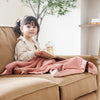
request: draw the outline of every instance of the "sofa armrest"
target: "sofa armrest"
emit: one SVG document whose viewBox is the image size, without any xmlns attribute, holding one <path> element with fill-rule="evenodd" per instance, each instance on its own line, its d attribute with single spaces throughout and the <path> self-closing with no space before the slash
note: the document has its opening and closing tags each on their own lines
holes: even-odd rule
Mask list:
<svg viewBox="0 0 100 100">
<path fill-rule="evenodd" d="M 99 62 L 97 57 L 90 55 L 70 55 L 72 56 L 69 55 L 67 56 L 60 56 L 62 57 L 66 59 L 67 59 L 77 56 L 81 57 L 86 60 L 92 62 L 94 65 L 95 63 L 95 65 L 99 71 Z"/>
</svg>

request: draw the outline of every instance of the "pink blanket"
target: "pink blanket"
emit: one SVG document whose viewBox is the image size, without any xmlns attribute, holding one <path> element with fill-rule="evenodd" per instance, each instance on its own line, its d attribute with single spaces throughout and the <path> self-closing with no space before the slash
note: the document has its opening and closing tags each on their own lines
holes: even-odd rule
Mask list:
<svg viewBox="0 0 100 100">
<path fill-rule="evenodd" d="M 71 58 L 70 59 L 66 59 L 61 61 L 57 61 L 54 59 L 47 59 L 39 57 L 34 57 L 31 61 L 27 62 L 21 61 L 15 61 L 9 64 L 4 68 L 6 68 L 4 72 L 1 75 L 17 74 L 43 74 L 47 72 L 50 72 L 52 76 L 56 77 L 60 76 L 64 76 L 72 74 L 81 73 L 85 72 L 86 69 L 88 72 L 96 75 L 97 73 L 97 69 L 95 65 L 93 63 L 89 62 L 88 62 L 80 57 L 76 57 L 78 56 Z"/>
</svg>

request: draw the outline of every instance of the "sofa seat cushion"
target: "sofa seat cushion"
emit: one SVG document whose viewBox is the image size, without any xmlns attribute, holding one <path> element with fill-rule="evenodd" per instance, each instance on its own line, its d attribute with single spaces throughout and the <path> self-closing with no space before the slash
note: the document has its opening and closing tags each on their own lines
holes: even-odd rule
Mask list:
<svg viewBox="0 0 100 100">
<path fill-rule="evenodd" d="M 79 97 L 88 93 L 92 93 L 90 92 L 97 90 L 97 86 L 96 75 L 94 75 L 87 73 L 84 73 L 80 74 L 70 75 L 65 77 L 53 78 L 50 74 L 46 75 L 34 75 L 34 77 L 40 77 L 51 80 L 55 82 L 59 85 L 60 89 L 61 96 L 61 100 L 73 100 Z"/>
<path fill-rule="evenodd" d="M 96 76 L 88 73 L 84 73 L 80 74 L 70 75 L 65 77 L 53 78 L 50 74 L 46 75 L 38 75 L 39 78 L 40 77 L 45 78 L 51 80 L 55 82 L 59 85 L 60 88 L 61 100 L 73 100 L 88 93 L 92 93 L 90 92 L 97 90 L 97 87 Z M 35 75 L 36 76 L 37 78 L 37 75 Z"/>
<path fill-rule="evenodd" d="M 76 74 L 63 77 L 59 77 L 55 78 L 51 76 L 51 74 L 35 75 L 30 74 L 28 75 L 14 75 L 18 77 L 18 76 L 21 77 L 19 76 L 28 77 L 30 76 L 31 77 L 38 77 L 50 80 L 58 84 L 60 88 L 61 100 L 73 100 L 88 93 L 92 93 L 90 92 L 95 91 L 97 90 L 97 86 L 96 75 L 94 75 L 87 73 L 84 73 L 80 74 Z M 12 77 L 14 76 L 13 74 Z"/>
<path fill-rule="evenodd" d="M 34 75 L 30 74 L 26 75 L 8 75 L 5 77 L 16 77 L 14 76 L 18 77 L 22 77 L 20 76 L 25 77 L 37 77 L 47 79 L 54 82 L 59 85 L 60 90 L 61 100 L 73 100 L 79 97 L 92 92 L 97 90 L 97 86 L 96 75 L 93 75 L 86 72 L 87 73 L 76 74 L 63 77 L 57 77 L 55 78 L 51 76 L 51 74 Z"/>
<path fill-rule="evenodd" d="M 57 90 L 54 90 L 56 94 L 55 96 L 55 100 L 56 99 L 58 100 L 59 98 L 59 92 L 58 94 L 59 89 L 56 87 L 58 87 L 57 84 L 56 84 L 53 82 L 49 80 L 45 79 L 30 77 L 0 77 L 0 100 L 12 100 L 20 97 L 24 95 L 25 95 L 41 90 L 48 88 L 49 93 L 51 90 L 52 94 L 53 92 L 52 93 L 53 89 L 52 91 L 51 88 L 49 92 L 49 88 L 51 87 L 55 87 L 56 88 L 52 88 Z"/>
<path fill-rule="evenodd" d="M 38 90 L 32 93 L 25 95 L 22 96 L 15 99 L 13 100 L 60 100 L 59 97 L 59 91 L 58 86 L 54 86 L 50 87 Z"/>
<path fill-rule="evenodd" d="M 61 100 L 73 100 L 79 97 L 92 92 L 93 91 L 97 90 L 97 85 L 96 76 L 88 73 L 84 73 L 80 74 L 70 75 L 65 77 L 53 78 L 50 74 L 46 75 L 38 75 L 38 77 L 40 77 L 51 80 L 57 83 L 58 84 L 60 88 Z M 36 76 L 37 78 L 37 75 L 34 75 L 34 77 Z"/>
</svg>

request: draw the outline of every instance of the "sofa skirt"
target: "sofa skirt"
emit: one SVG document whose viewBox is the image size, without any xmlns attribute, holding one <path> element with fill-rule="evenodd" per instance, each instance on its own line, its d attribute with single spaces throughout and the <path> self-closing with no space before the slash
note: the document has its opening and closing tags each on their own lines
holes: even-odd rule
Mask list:
<svg viewBox="0 0 100 100">
<path fill-rule="evenodd" d="M 91 92 L 93 93 L 90 93 L 81 97 L 75 100 L 97 100 L 97 96 L 96 92 Z"/>
</svg>

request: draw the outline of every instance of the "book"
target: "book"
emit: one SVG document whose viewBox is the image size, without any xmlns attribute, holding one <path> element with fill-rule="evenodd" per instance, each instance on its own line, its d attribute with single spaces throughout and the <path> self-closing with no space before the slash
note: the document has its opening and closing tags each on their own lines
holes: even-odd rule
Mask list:
<svg viewBox="0 0 100 100">
<path fill-rule="evenodd" d="M 37 56 L 45 58 L 51 59 L 55 58 L 53 59 L 64 60 L 66 59 L 63 57 L 54 55 L 46 51 L 39 51 L 40 55 L 37 55 Z"/>
</svg>

